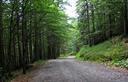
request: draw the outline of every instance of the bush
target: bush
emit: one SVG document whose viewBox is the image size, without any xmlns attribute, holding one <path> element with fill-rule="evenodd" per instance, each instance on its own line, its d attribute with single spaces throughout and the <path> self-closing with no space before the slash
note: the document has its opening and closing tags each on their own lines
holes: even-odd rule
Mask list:
<svg viewBox="0 0 128 82">
<path fill-rule="evenodd" d="M 98 32 L 91 33 L 86 36 L 86 38 L 87 44 L 91 45 L 95 45 L 101 42 L 102 42 L 106 39 L 105 34 L 103 31 L 96 31 Z"/>
<path fill-rule="evenodd" d="M 112 62 L 114 65 L 124 67 L 128 69 L 128 58 L 127 60 L 115 61 Z"/>
</svg>

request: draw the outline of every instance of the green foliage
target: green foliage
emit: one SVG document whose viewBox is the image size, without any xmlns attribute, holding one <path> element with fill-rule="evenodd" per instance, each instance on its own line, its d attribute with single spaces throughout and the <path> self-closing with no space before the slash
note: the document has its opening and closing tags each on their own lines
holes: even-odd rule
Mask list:
<svg viewBox="0 0 128 82">
<path fill-rule="evenodd" d="M 114 38 L 108 41 L 106 41 L 103 43 L 97 44 L 99 45 L 93 46 L 92 47 L 86 46 L 82 47 L 80 51 L 78 52 L 76 56 L 77 56 L 78 59 L 86 60 L 95 61 L 105 62 L 112 61 L 110 62 L 115 61 L 121 61 L 122 64 L 126 62 L 123 61 L 126 60 L 128 57 L 126 53 L 125 54 L 126 50 L 126 49 L 123 43 L 120 39 L 121 38 L 117 37 L 115 38 Z"/>
<path fill-rule="evenodd" d="M 78 22 L 78 27 L 80 31 L 81 35 L 80 38 L 81 36 L 81 41 L 85 44 L 94 45 L 98 43 L 100 43 L 106 40 L 111 38 L 112 36 L 119 35 L 124 33 L 124 28 L 121 28 L 125 26 L 126 26 L 124 22 L 126 20 L 122 19 L 124 18 L 124 4 L 126 3 L 121 0 L 78 0 L 77 9 L 78 15 L 79 13 Z"/>
<path fill-rule="evenodd" d="M 17 0 L 0 0 L 0 26 L 1 27 L 0 32 L 1 32 L 0 37 L 0 56 L 1 54 L 0 61 L 0 66 L 3 66 L 5 71 L 9 74 L 18 68 L 18 69 L 22 68 L 24 74 L 26 73 L 26 69 L 28 65 L 34 63 L 32 62 L 38 61 L 37 64 L 40 64 L 41 62 L 40 60 L 54 59 L 60 56 L 60 54 L 64 52 L 65 46 L 67 42 L 68 40 L 69 42 L 69 29 L 72 25 L 68 24 L 67 17 L 62 6 L 63 4 L 67 4 L 65 0 Z"/>
<path fill-rule="evenodd" d="M 61 54 L 59 58 L 61 59 L 66 58 L 70 55 L 66 53 L 65 54 Z"/>
<path fill-rule="evenodd" d="M 46 63 L 47 62 L 43 60 L 39 60 L 35 62 L 34 61 L 34 65 L 38 65 L 36 66 L 41 65 L 42 65 Z"/>
<path fill-rule="evenodd" d="M 115 66 L 119 66 L 124 67 L 128 69 L 128 59 L 126 60 L 114 61 L 111 63 L 114 64 Z"/>
</svg>

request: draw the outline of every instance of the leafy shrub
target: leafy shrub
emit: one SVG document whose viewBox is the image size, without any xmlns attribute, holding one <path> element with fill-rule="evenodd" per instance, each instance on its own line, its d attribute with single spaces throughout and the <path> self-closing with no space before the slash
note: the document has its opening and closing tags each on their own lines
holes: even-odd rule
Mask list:
<svg viewBox="0 0 128 82">
<path fill-rule="evenodd" d="M 128 69 L 128 58 L 127 60 L 115 61 L 112 62 L 114 65 L 124 67 Z"/>
<path fill-rule="evenodd" d="M 87 35 L 85 39 L 87 39 L 85 40 L 90 42 L 88 43 L 87 41 L 87 44 L 92 45 L 94 45 L 104 41 L 106 39 L 105 34 L 103 31 L 96 31 L 98 32 L 91 33 Z"/>
</svg>

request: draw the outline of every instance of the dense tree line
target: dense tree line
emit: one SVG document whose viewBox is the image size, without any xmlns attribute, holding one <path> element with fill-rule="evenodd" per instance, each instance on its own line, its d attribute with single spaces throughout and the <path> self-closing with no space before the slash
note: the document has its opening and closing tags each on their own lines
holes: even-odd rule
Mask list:
<svg viewBox="0 0 128 82">
<path fill-rule="evenodd" d="M 77 12 L 79 13 L 78 22 L 80 32 L 81 36 L 81 41 L 82 39 L 83 44 L 89 44 L 91 46 L 113 37 L 114 36 L 119 35 L 123 35 L 127 36 L 128 34 L 128 0 L 79 0 L 77 6 Z"/>
<path fill-rule="evenodd" d="M 42 59 L 44 60 L 51 59 L 59 57 L 60 54 L 62 49 L 63 43 L 67 40 L 63 37 L 67 37 L 66 30 L 68 27 L 67 18 L 63 11 L 61 7 L 62 7 L 61 4 L 64 3 L 63 0 L 60 1 L 56 0 L 0 0 L 0 81 L 3 77 L 1 76 L 7 75 L 11 75 L 11 72 L 14 70 L 21 68 L 23 68 L 23 72 L 25 75 L 26 71 L 26 68 L 27 66 L 35 61 Z"/>
</svg>

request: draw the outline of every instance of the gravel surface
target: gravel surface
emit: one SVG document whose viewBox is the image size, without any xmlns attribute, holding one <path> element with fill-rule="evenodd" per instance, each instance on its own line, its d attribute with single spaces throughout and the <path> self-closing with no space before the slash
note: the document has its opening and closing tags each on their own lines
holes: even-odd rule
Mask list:
<svg viewBox="0 0 128 82">
<path fill-rule="evenodd" d="M 18 80 L 14 81 L 11 82 L 128 82 L 128 72 L 120 72 L 116 70 L 110 69 L 105 66 L 101 64 L 99 64 L 88 62 L 83 62 L 75 60 L 73 57 L 68 57 L 70 58 L 64 59 L 51 60 L 45 65 L 40 67 L 39 69 L 35 70 L 32 71 L 29 76 L 32 76 L 28 78 L 30 79 L 28 80 L 29 79 L 22 81 Z"/>
</svg>

